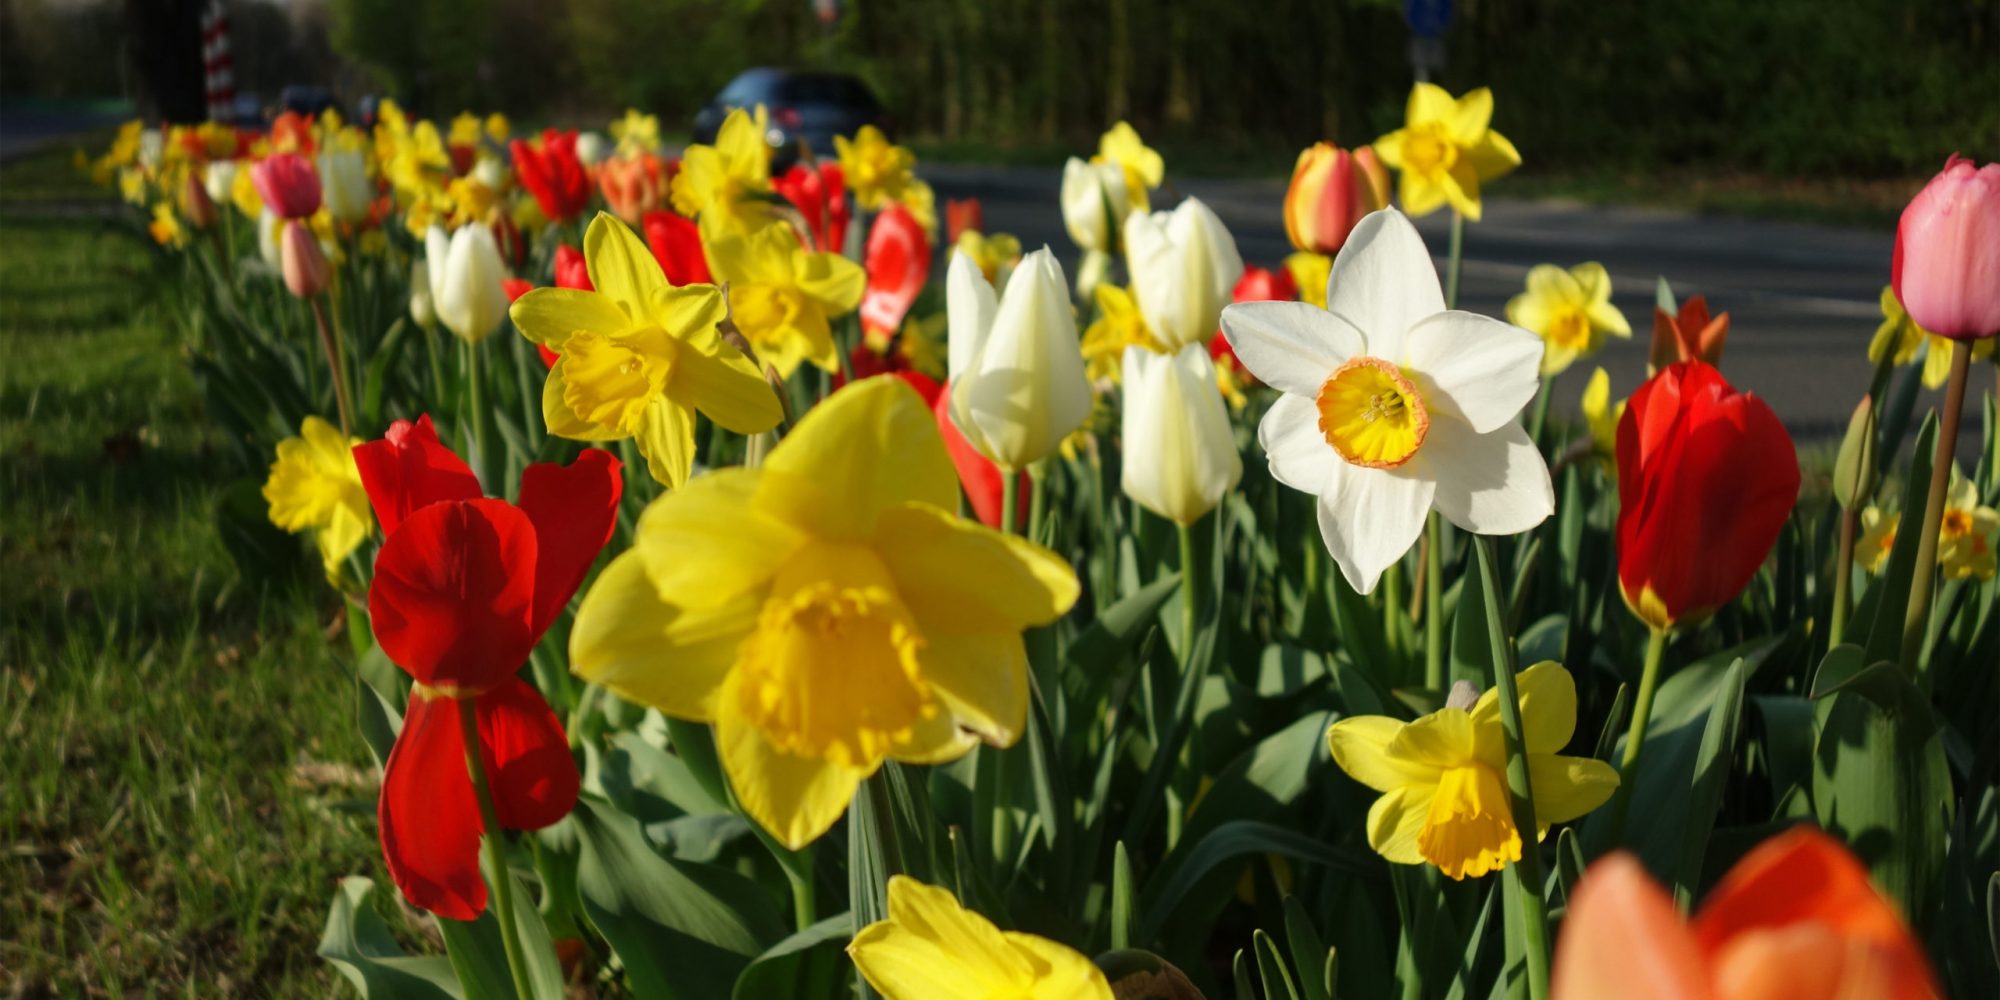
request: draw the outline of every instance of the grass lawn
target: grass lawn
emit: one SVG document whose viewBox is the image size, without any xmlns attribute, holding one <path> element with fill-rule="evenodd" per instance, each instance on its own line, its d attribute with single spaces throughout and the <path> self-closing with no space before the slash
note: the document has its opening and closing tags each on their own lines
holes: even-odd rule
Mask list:
<svg viewBox="0 0 2000 1000">
<path fill-rule="evenodd" d="M 0 996 L 331 996 L 348 989 L 314 953 L 337 878 L 362 873 L 386 882 L 374 838 L 372 768 L 355 726 L 353 676 L 335 655 L 338 599 L 308 576 L 299 584 L 252 586 L 241 583 L 217 530 L 217 498 L 242 473 L 215 458 L 196 383 L 179 356 L 169 291 L 179 269 L 158 255 L 135 224 L 105 210 L 105 195 L 77 182 L 64 150 L 0 166 L 0 533 L 0 977 Z"/>
</svg>

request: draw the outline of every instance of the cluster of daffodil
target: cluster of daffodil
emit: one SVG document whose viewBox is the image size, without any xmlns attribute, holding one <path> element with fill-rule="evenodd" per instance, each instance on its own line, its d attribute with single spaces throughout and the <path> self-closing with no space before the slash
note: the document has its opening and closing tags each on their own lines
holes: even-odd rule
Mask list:
<svg viewBox="0 0 2000 1000">
<path fill-rule="evenodd" d="M 1290 255 L 1246 263 L 1222 212 L 1171 181 L 1165 158 L 1122 121 L 1062 170 L 1059 211 L 1077 256 L 989 231 L 977 201 L 939 201 L 908 149 L 868 126 L 824 156 L 773 148 L 772 109 L 731 110 L 712 143 L 671 154 L 651 116 L 516 139 L 502 115 L 427 122 L 385 103 L 367 126 L 283 116 L 267 132 L 128 126 L 91 169 L 146 211 L 153 235 L 208 280 L 189 328 L 195 368 L 261 464 L 270 524 L 311 537 L 328 581 L 346 594 L 364 726 L 384 773 L 377 813 L 384 869 L 405 901 L 434 918 L 451 956 L 403 955 L 354 878 L 337 897 L 321 952 L 367 995 L 562 995 L 997 998 L 1459 996 L 1737 998 L 1983 995 L 1991 955 L 1940 937 L 1928 957 L 1909 929 L 1991 919 L 1945 872 L 1990 872 L 2000 835 L 1990 755 L 1975 748 L 1999 703 L 2000 438 L 1991 395 L 1973 474 L 1952 463 L 1969 368 L 2000 335 L 2000 168 L 1953 160 L 1904 216 L 1868 393 L 1828 475 L 1809 475 L 1772 407 L 1721 372 L 1731 316 L 1658 282 L 1645 377 L 1620 401 L 1605 367 L 1590 374 L 1575 422 L 1550 413 L 1555 379 L 1578 361 L 1637 349 L 1602 263 L 1535 266 L 1499 318 L 1458 309 L 1458 268 L 1487 186 L 1522 160 L 1493 124 L 1494 96 L 1417 85 L 1400 128 L 1352 150 L 1324 141 L 1299 153 L 1281 206 Z M 1919 382 L 1948 390 L 1893 491 Z M 1442 275 L 1412 218 L 1447 210 L 1451 227 Z"/>
</svg>

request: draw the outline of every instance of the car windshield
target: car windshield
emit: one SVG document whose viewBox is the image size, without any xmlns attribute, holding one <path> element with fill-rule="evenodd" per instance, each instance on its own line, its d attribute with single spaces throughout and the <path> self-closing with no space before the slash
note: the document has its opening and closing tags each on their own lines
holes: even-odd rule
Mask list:
<svg viewBox="0 0 2000 1000">
<path fill-rule="evenodd" d="M 875 103 L 873 96 L 859 80 L 847 76 L 816 74 L 805 74 L 785 78 L 779 83 L 777 97 L 782 102 L 796 104 L 828 104 L 852 107 L 872 107 Z"/>
</svg>

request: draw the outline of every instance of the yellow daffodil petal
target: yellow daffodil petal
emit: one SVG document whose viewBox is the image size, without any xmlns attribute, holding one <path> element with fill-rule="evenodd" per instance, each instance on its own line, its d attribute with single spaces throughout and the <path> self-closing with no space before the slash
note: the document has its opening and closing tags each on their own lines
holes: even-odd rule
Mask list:
<svg viewBox="0 0 2000 1000">
<path fill-rule="evenodd" d="M 608 441 L 622 439 L 631 435 L 621 429 L 597 424 L 581 417 L 568 401 L 570 395 L 567 377 L 569 358 L 559 358 L 556 365 L 551 368 L 545 380 L 542 401 L 542 407 L 546 428 L 550 434 L 566 439 L 584 441 Z"/>
<path fill-rule="evenodd" d="M 640 451 L 647 461 L 650 474 L 657 481 L 671 489 L 679 489 L 691 475 L 695 453 L 695 422 L 693 408 L 685 402 L 663 395 L 653 399 L 646 407 L 634 436 Z"/>
<path fill-rule="evenodd" d="M 1037 976 L 1035 998 L 1046 997 L 1052 1000 L 1113 1000 L 1108 979 L 1095 963 L 1079 952 L 1046 938 L 1019 932 L 1003 932 L 1004 939 L 1028 956 Z"/>
<path fill-rule="evenodd" d="M 1406 215 L 1421 216 L 1437 210 L 1446 203 L 1448 196 L 1445 186 L 1428 175 L 1406 170 L 1399 174 L 1398 184 L 1399 200 Z"/>
<path fill-rule="evenodd" d="M 1475 747 L 1475 726 L 1471 716 L 1462 709 L 1444 708 L 1404 725 L 1390 742 L 1385 752 L 1399 759 L 1436 768 L 1450 768 L 1460 766 L 1472 759 Z"/>
<path fill-rule="evenodd" d="M 634 318 L 646 315 L 654 295 L 668 286 L 664 273 L 645 243 L 623 223 L 610 214 L 600 211 L 590 224 L 584 236 L 584 250 L 588 272 L 594 289 L 622 307 Z"/>
<path fill-rule="evenodd" d="M 662 271 L 660 284 L 653 287 L 647 300 L 644 313 L 652 322 L 673 333 L 676 338 L 706 344 L 708 337 L 720 338 L 716 328 L 729 313 L 718 287 L 706 284 L 675 286 L 665 284 Z"/>
<path fill-rule="evenodd" d="M 715 147 L 725 163 L 744 175 L 745 180 L 768 179 L 768 163 L 771 151 L 765 137 L 767 130 L 767 113 L 761 104 L 751 113 L 738 108 L 730 112 L 719 130 Z"/>
<path fill-rule="evenodd" d="M 1426 861 L 1418 847 L 1418 840 L 1424 828 L 1431 805 L 1432 786 L 1424 785 L 1397 788 L 1384 794 L 1372 804 L 1367 817 L 1367 834 L 1370 847 L 1392 864 L 1420 864 Z"/>
<path fill-rule="evenodd" d="M 1550 824 L 1564 822 L 1583 816 L 1609 800 L 1620 782 L 1618 772 L 1607 763 L 1596 759 L 1530 751 L 1528 758 L 1536 819 L 1544 834 Z"/>
<path fill-rule="evenodd" d="M 516 327 L 530 341 L 559 350 L 566 339 L 575 332 L 588 331 L 609 334 L 629 328 L 635 321 L 610 296 L 595 292 L 575 289 L 544 287 L 531 290 L 513 303 L 508 312 Z"/>
<path fill-rule="evenodd" d="M 738 434 L 755 434 L 771 430 L 783 417 L 783 409 L 771 385 L 743 354 L 725 342 L 710 328 L 704 337 L 690 337 L 691 349 L 680 353 L 673 376 L 674 383 L 690 394 L 697 408 L 725 429 Z"/>
<path fill-rule="evenodd" d="M 1392 755 L 1389 750 L 1406 724 L 1387 716 L 1355 716 L 1339 720 L 1329 727 L 1327 738 L 1332 757 L 1341 770 L 1362 784 L 1381 792 L 1393 792 L 1407 786 L 1435 783 L 1440 770 L 1439 765 Z"/>
<path fill-rule="evenodd" d="M 1450 122 L 1456 114 L 1458 102 L 1442 87 L 1428 82 L 1421 82 L 1414 85 L 1406 104 L 1406 125 L 1412 126 L 1436 122 Z"/>
<path fill-rule="evenodd" d="M 651 581 L 663 599 L 676 606 L 694 609 L 715 608 L 768 585 L 781 566 L 807 542 L 806 536 L 792 525 L 757 509 L 753 503 L 761 475 L 757 470 L 738 467 L 711 471 L 650 505 L 639 519 L 632 550 L 646 554 Z"/>
<path fill-rule="evenodd" d="M 1052 941 L 1019 932 L 1002 932 L 982 916 L 959 905 L 950 892 L 896 875 L 888 884 L 889 917 L 860 930 L 847 951 L 867 981 L 889 1000 L 990 1000 L 1001 997 L 1040 1000 L 1111 1000 L 1112 994 L 1103 973 L 1083 955 Z"/>
<path fill-rule="evenodd" d="M 830 828 L 844 813 L 861 781 L 874 770 L 840 765 L 817 758 L 780 753 L 740 711 L 730 689 L 739 675 L 733 671 L 717 701 L 715 731 L 717 752 L 740 805 L 749 816 L 786 847 L 799 850 Z"/>
<path fill-rule="evenodd" d="M 1466 156 L 1481 180 L 1492 180 L 1510 172 L 1521 164 L 1521 156 L 1510 141 L 1497 131 L 1488 130 L 1481 141 L 1470 149 Z"/>
<path fill-rule="evenodd" d="M 979 736 L 959 726 L 947 712 L 940 712 L 930 717 L 918 719 L 912 726 L 908 735 L 892 744 L 888 752 L 889 757 L 901 763 L 929 765 L 949 762 L 961 758 L 978 744 Z"/>
<path fill-rule="evenodd" d="M 857 308 L 866 289 L 867 275 L 860 265 L 841 255 L 830 253 L 806 253 L 796 276 L 797 286 L 808 296 L 821 304 L 832 315 L 842 315 Z"/>
<path fill-rule="evenodd" d="M 876 377 L 855 382 L 822 402 L 772 451 L 763 467 L 767 481 L 760 487 L 759 504 L 824 538 L 859 541 L 874 537 L 882 513 L 911 501 L 951 511 L 958 506 L 957 477 L 938 430 L 934 413 L 907 383 L 892 377 Z"/>
<path fill-rule="evenodd" d="M 735 599 L 701 612 L 665 603 L 647 571 L 644 554 L 635 549 L 622 554 L 608 564 L 581 603 L 570 635 L 571 670 L 588 681 L 604 685 L 629 700 L 656 708 L 669 716 L 706 722 L 715 719 L 717 697 L 744 637 L 755 625 L 761 601 L 755 592 L 740 592 Z"/>
<path fill-rule="evenodd" d="M 1493 99 L 1490 89 L 1482 87 L 1466 93 L 1455 101 L 1447 119 L 1451 138 L 1460 145 L 1469 148 L 1474 146 L 1488 133 L 1493 109 Z"/>
<path fill-rule="evenodd" d="M 1011 746 L 1024 730 L 1029 697 L 1028 663 L 1024 643 L 1019 633 L 989 633 L 983 634 L 929 635 L 919 657 L 923 677 L 957 724 L 996 746 Z"/>
<path fill-rule="evenodd" d="M 1520 672 L 1516 678 L 1526 750 L 1531 754 L 1553 754 L 1563 749 L 1573 737 L 1577 708 L 1574 680 L 1567 670 L 1554 661 L 1542 661 Z M 1504 748 L 1502 744 L 1497 688 L 1491 688 L 1482 694 L 1471 712 L 1471 721 L 1477 733 L 1479 758 L 1490 763 L 1497 762 L 1504 771 Z"/>
<path fill-rule="evenodd" d="M 1065 613 L 1079 597 L 1080 585 L 1069 563 L 1044 547 L 955 516 L 938 507 L 910 504 L 886 510 L 879 520 L 873 545 L 895 578 L 903 599 L 927 634 L 966 632 L 1017 632 L 1026 627 L 1047 624 Z"/>
</svg>

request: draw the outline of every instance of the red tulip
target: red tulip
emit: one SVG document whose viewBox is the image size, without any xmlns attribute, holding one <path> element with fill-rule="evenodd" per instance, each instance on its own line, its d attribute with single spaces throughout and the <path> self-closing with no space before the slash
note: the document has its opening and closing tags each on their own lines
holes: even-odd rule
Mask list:
<svg viewBox="0 0 2000 1000">
<path fill-rule="evenodd" d="M 502 212 L 493 214 L 490 228 L 494 237 L 496 248 L 505 262 L 512 267 L 519 268 L 526 263 L 528 246 L 520 230 L 511 215 Z"/>
<path fill-rule="evenodd" d="M 946 246 L 956 246 L 961 232 L 968 230 L 984 233 L 985 229 L 982 202 L 977 198 L 946 199 Z"/>
<path fill-rule="evenodd" d="M 915 388 L 932 407 L 942 436 L 970 506 L 977 519 L 989 527 L 998 529 L 1002 523 L 1004 474 L 998 466 L 979 452 L 955 425 L 949 414 L 950 382 L 940 383 L 919 372 L 904 370 L 893 373 Z M 1022 471 L 1018 476 L 1017 495 L 1025 498 L 1032 487 L 1028 475 Z M 1015 529 L 1024 530 L 1027 523 L 1027 503 L 1017 505 Z"/>
<path fill-rule="evenodd" d="M 1274 270 L 1248 265 L 1232 290 L 1232 303 L 1263 301 L 1297 301 L 1299 294 L 1297 284 L 1287 268 Z M 1208 341 L 1212 360 L 1231 369 L 1236 377 L 1255 385 L 1256 380 L 1236 357 L 1226 337 L 1219 332 Z"/>
<path fill-rule="evenodd" d="M 697 225 L 693 220 L 672 211 L 661 210 L 645 213 L 642 226 L 648 246 L 660 264 L 669 283 L 676 286 L 713 283 Z"/>
<path fill-rule="evenodd" d="M 1704 296 L 1696 295 L 1681 303 L 1678 315 L 1670 315 L 1656 306 L 1649 364 L 1655 373 L 1677 362 L 1699 360 L 1710 365 L 1719 365 L 1729 329 L 1729 315 L 1726 311 L 1711 317 Z"/>
<path fill-rule="evenodd" d="M 847 227 L 851 218 L 851 209 L 845 196 L 844 175 L 836 161 L 821 161 L 816 169 L 802 164 L 793 166 L 786 174 L 773 180 L 773 188 L 791 203 L 805 218 L 814 249 L 838 254 L 844 248 Z"/>
<path fill-rule="evenodd" d="M 883 334 L 892 334 L 901 327 L 904 318 L 927 282 L 931 265 L 931 249 L 923 228 L 904 206 L 892 202 L 876 215 L 870 229 L 866 250 L 867 288 L 859 310 L 864 329 Z"/>
<path fill-rule="evenodd" d="M 578 216 L 588 205 L 591 194 L 590 175 L 576 154 L 577 133 L 573 130 L 564 133 L 549 129 L 544 131 L 538 148 L 518 139 L 511 143 L 512 158 L 521 182 L 536 199 L 544 214 L 552 221 L 567 221 Z"/>
<path fill-rule="evenodd" d="M 501 285 L 510 303 L 517 300 L 535 287 L 532 282 L 516 277 L 508 277 L 501 280 Z"/>
<path fill-rule="evenodd" d="M 523 472 L 519 505 L 481 497 L 479 483 L 461 459 L 439 441 L 427 418 L 394 424 L 384 438 L 354 448 L 354 459 L 385 537 L 368 598 L 374 636 L 387 657 L 415 678 L 405 724 L 385 769 L 377 816 L 385 861 L 398 887 L 412 903 L 450 919 L 471 920 L 487 901 L 476 852 L 484 827 L 465 763 L 461 713 L 475 712 L 484 765 L 501 827 L 519 829 L 547 827 L 569 812 L 580 780 L 560 724 L 538 691 L 514 675 L 577 589 L 611 533 L 622 485 L 620 463 L 607 452 L 590 448 L 572 465 L 534 464 Z"/>
<path fill-rule="evenodd" d="M 287 111 L 280 114 L 270 123 L 269 136 L 271 149 L 279 153 L 294 153 L 310 156 L 316 150 L 311 119 L 294 111 Z"/>
<path fill-rule="evenodd" d="M 267 206 L 279 217 L 285 219 L 302 219 L 313 215 L 320 207 L 322 194 L 320 181 L 309 160 L 302 156 L 289 153 L 280 153 L 266 158 L 250 167 L 253 183 Z"/>
<path fill-rule="evenodd" d="M 594 287 L 590 279 L 586 259 L 582 252 L 573 246 L 562 244 L 557 247 L 554 260 L 554 277 L 555 287 L 589 291 L 593 291 Z"/>
<path fill-rule="evenodd" d="M 1598 1000 L 1607 996 L 1634 1000 L 1794 1000 L 1798 998 L 1868 997 L 1883 1000 L 1927 1000 L 1941 996 L 1923 952 L 1894 908 L 1874 890 L 1864 869 L 1840 843 L 1811 827 L 1800 827 L 1764 842 L 1736 864 L 1710 894 L 1691 922 L 1684 924 L 1673 903 L 1631 855 L 1616 853 L 1590 866 L 1575 890 L 1557 942 L 1551 986 L 1552 1000 Z"/>
<path fill-rule="evenodd" d="M 1699 360 L 1672 364 L 1641 386 L 1631 397 L 1616 432 L 1620 507 L 1617 528 L 1620 583 L 1626 602 L 1638 617 L 1655 628 L 1700 620 L 1737 597 L 1765 559 L 1798 497 L 1800 478 L 1795 449 L 1782 424 L 1762 399 L 1734 390 L 1715 369 Z"/>
<path fill-rule="evenodd" d="M 1955 339 L 1976 339 L 2000 334 L 2000 162 L 1975 169 L 1973 161 L 1954 155 L 1903 212 L 1899 223 L 1892 267 L 1892 282 L 1896 295 L 1911 318 L 1924 330 Z"/>
</svg>

